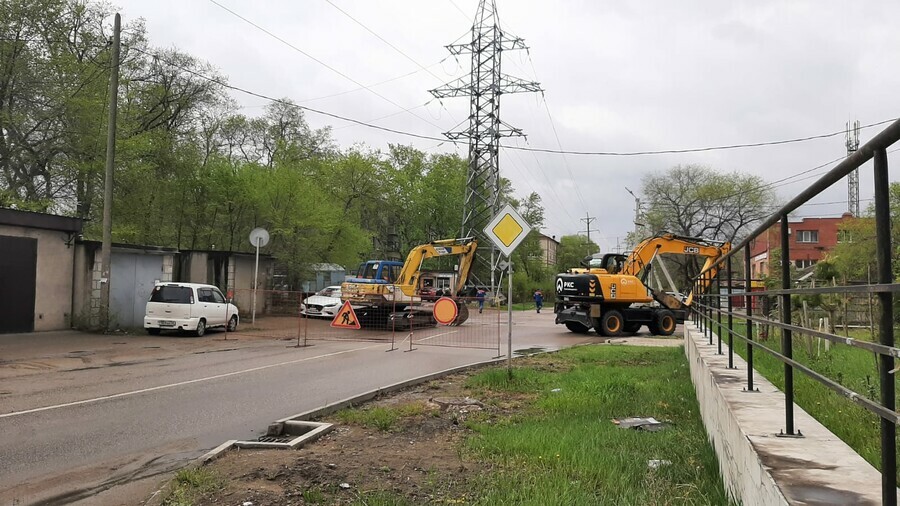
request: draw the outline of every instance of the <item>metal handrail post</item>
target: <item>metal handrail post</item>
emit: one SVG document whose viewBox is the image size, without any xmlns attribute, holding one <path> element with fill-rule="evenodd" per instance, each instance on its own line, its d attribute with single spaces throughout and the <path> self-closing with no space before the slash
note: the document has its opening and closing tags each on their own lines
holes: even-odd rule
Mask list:
<svg viewBox="0 0 900 506">
<path fill-rule="evenodd" d="M 717 354 L 722 355 L 722 306 L 721 302 L 722 288 L 722 281 L 721 270 L 717 270 L 716 276 L 717 284 L 716 302 L 717 340 Z"/>
<path fill-rule="evenodd" d="M 704 274 L 704 285 L 706 288 L 705 300 L 706 300 L 705 306 L 706 310 L 706 333 L 709 345 L 713 345 L 712 338 L 713 334 L 712 329 L 712 302 L 710 298 L 711 284 L 711 277 L 709 271 Z"/>
<path fill-rule="evenodd" d="M 784 214 L 781 221 L 781 288 L 786 290 L 791 288 L 790 263 L 790 248 L 789 243 L 790 233 L 788 215 Z M 784 368 L 785 410 L 785 435 L 794 435 L 794 422 L 793 401 L 794 397 L 793 378 L 793 367 L 785 362 Z M 791 324 L 791 294 L 782 294 L 781 299 L 781 322 L 787 324 Z M 786 357 L 792 359 L 792 332 L 788 329 L 782 329 L 782 354 Z"/>
<path fill-rule="evenodd" d="M 713 344 L 713 321 L 714 313 L 712 295 L 712 286 L 713 282 L 712 275 L 709 271 L 706 277 L 707 297 L 708 333 L 709 345 Z"/>
<path fill-rule="evenodd" d="M 752 315 L 752 301 L 751 258 L 749 244 L 744 248 L 745 278 L 746 282 L 745 293 L 745 298 L 746 314 L 748 318 L 746 321 L 747 359 L 747 392 L 754 392 L 753 379 L 754 372 L 753 359 L 753 348 L 752 344 L 753 338 L 753 322 L 749 319 Z"/>
<path fill-rule="evenodd" d="M 874 152 L 874 182 L 877 272 L 879 283 L 892 282 L 891 235 L 888 163 L 886 151 L 882 148 Z M 881 436 L 882 504 L 893 506 L 897 505 L 896 452 L 896 427 L 894 422 L 881 417 L 880 422 Z M 894 356 L 879 354 L 880 397 L 881 405 L 890 410 L 895 410 L 895 382 L 892 373 L 894 366 Z M 893 323 L 893 294 L 889 292 L 877 294 L 880 305 L 879 326 L 879 341 L 881 345 L 894 346 Z"/>
<path fill-rule="evenodd" d="M 728 341 L 728 369 L 734 369 L 733 356 L 733 303 L 731 294 L 734 290 L 733 284 L 732 261 L 731 257 L 728 257 L 726 265 L 726 276 L 728 280 L 727 319 Z"/>
</svg>

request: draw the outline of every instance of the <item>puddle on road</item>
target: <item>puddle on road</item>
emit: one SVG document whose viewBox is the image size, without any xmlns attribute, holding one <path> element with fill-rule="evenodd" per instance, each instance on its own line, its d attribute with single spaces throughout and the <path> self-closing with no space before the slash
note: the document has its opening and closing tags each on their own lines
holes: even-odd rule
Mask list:
<svg viewBox="0 0 900 506">
<path fill-rule="evenodd" d="M 546 351 L 546 348 L 542 347 L 533 347 L 529 348 L 518 349 L 513 351 L 514 355 L 529 355 L 539 353 Z"/>
</svg>

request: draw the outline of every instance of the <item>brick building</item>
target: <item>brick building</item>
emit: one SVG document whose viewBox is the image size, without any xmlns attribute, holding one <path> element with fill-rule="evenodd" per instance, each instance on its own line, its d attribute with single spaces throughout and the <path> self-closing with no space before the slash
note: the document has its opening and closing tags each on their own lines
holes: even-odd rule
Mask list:
<svg viewBox="0 0 900 506">
<path fill-rule="evenodd" d="M 557 262 L 557 254 L 559 245 L 559 241 L 553 236 L 548 236 L 542 233 L 539 233 L 539 243 L 542 254 L 542 259 L 547 266 L 555 266 Z"/>
<path fill-rule="evenodd" d="M 800 220 L 793 221 L 789 219 L 789 240 L 790 260 L 796 268 L 805 268 L 815 264 L 840 241 L 839 226 L 846 220 L 852 218 L 852 214 L 844 213 L 841 217 L 823 218 L 804 218 Z M 764 233 L 752 241 L 750 246 L 751 260 L 751 274 L 753 278 L 757 279 L 768 275 L 772 251 L 781 248 L 781 225 L 779 223 L 772 226 Z"/>
</svg>

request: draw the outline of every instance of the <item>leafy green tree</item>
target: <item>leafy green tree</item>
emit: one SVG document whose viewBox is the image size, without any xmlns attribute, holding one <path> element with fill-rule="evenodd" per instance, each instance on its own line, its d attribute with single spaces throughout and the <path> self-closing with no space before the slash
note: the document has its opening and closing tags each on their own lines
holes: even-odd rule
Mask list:
<svg viewBox="0 0 900 506">
<path fill-rule="evenodd" d="M 713 240 L 735 242 L 748 233 L 777 206 L 777 197 L 773 189 L 756 175 L 737 173 L 722 173 L 708 167 L 697 165 L 678 165 L 664 172 L 647 175 L 642 182 L 643 201 L 648 203 L 641 235 L 629 234 L 629 242 L 632 246 L 652 235 L 666 231 L 682 235 Z M 691 286 L 691 281 L 699 272 L 701 261 L 698 257 L 673 255 L 669 264 L 674 275 L 683 287 Z"/>
<path fill-rule="evenodd" d="M 585 236 L 577 235 L 567 235 L 561 237 L 557 252 L 557 272 L 564 272 L 571 268 L 581 266 L 581 261 L 586 257 L 594 254 L 600 252 L 600 247 Z"/>
<path fill-rule="evenodd" d="M 751 230 L 753 226 L 769 215 L 777 200 L 774 190 L 759 177 L 751 174 L 718 172 L 708 167 L 696 165 L 678 165 L 663 173 L 650 174 L 642 180 L 642 193 L 647 204 L 646 223 L 650 234 L 666 231 L 688 236 L 733 242 Z"/>
<path fill-rule="evenodd" d="M 863 281 L 869 278 L 870 272 L 874 273 L 876 269 L 876 239 L 874 209 L 874 204 L 871 204 L 862 217 L 846 220 L 839 227 L 839 242 L 827 257 L 828 263 L 832 265 L 838 278 L 843 281 Z M 891 241 L 893 245 L 900 244 L 900 183 L 896 182 L 890 184 L 889 191 L 889 202 L 891 226 Z M 892 250 L 892 264 L 894 279 L 900 279 L 900 251 L 895 246 Z"/>
</svg>

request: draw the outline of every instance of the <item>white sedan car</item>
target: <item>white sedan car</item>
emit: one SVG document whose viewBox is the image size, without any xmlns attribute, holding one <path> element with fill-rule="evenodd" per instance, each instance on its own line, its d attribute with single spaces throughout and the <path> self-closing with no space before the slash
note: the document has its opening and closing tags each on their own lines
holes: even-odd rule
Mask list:
<svg viewBox="0 0 900 506">
<path fill-rule="evenodd" d="M 341 286 L 328 286 L 318 292 L 314 295 L 304 300 L 300 307 L 300 313 L 305 316 L 312 317 L 334 318 L 342 305 L 341 296 Z"/>
</svg>

